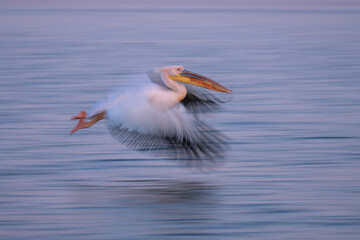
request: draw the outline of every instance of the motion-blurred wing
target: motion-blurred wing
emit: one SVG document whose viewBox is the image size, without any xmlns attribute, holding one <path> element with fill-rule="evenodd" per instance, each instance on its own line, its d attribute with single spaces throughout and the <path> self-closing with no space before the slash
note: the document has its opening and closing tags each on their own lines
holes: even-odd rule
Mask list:
<svg viewBox="0 0 360 240">
<path fill-rule="evenodd" d="M 231 96 L 223 93 L 216 92 L 197 86 L 185 83 L 180 83 L 185 86 L 187 90 L 187 96 L 183 99 L 181 103 L 185 106 L 188 111 L 193 112 L 208 111 L 216 109 L 220 106 L 220 103 L 224 103 L 230 101 Z M 149 79 L 153 82 L 165 88 L 168 88 L 163 82 L 159 73 L 153 70 L 147 72 Z"/>
<path fill-rule="evenodd" d="M 190 134 L 192 135 L 185 135 L 181 137 L 173 135 L 161 134 L 148 135 L 122 126 L 110 127 L 110 133 L 115 139 L 131 148 L 141 151 L 146 151 L 157 155 L 166 156 L 174 160 L 209 160 L 214 161 L 216 157 L 223 155 L 225 148 L 225 138 L 218 132 L 203 123 L 199 123 L 195 131 Z"/>
<path fill-rule="evenodd" d="M 225 137 L 220 133 L 204 123 L 198 120 L 193 116 L 187 113 L 183 106 L 179 105 L 164 112 L 153 108 L 148 103 L 145 98 L 139 97 L 141 94 L 135 95 L 131 94 L 108 109 L 107 113 L 108 117 L 108 127 L 113 137 L 122 143 L 137 150 L 150 152 L 181 160 L 199 160 L 212 159 L 223 154 L 226 146 Z"/>
</svg>

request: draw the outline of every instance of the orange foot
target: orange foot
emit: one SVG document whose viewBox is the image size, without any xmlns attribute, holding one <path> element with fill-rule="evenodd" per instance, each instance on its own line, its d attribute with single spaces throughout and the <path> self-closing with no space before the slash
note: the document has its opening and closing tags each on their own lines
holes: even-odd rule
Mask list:
<svg viewBox="0 0 360 240">
<path fill-rule="evenodd" d="M 107 112 L 103 111 L 93 116 L 91 116 L 90 121 L 86 121 L 86 118 L 87 114 L 85 111 L 81 111 L 78 115 L 71 118 L 73 120 L 79 119 L 79 121 L 75 128 L 69 133 L 72 134 L 79 130 L 79 129 L 86 128 L 90 127 L 91 126 L 97 122 L 105 118 L 106 117 L 106 113 Z"/>
<path fill-rule="evenodd" d="M 87 115 L 87 114 L 85 111 L 81 111 L 77 116 L 73 116 L 71 119 L 71 120 L 80 119 L 85 119 Z"/>
<path fill-rule="evenodd" d="M 71 134 L 72 134 L 81 129 L 87 127 L 88 123 L 85 119 L 86 119 L 87 113 L 85 111 L 81 111 L 78 115 L 71 118 L 71 120 L 75 120 L 79 119 L 79 121 L 76 126 L 70 133 Z"/>
</svg>

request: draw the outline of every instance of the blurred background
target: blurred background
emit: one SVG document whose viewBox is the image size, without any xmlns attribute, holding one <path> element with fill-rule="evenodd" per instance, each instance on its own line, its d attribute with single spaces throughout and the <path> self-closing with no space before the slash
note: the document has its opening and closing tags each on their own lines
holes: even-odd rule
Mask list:
<svg viewBox="0 0 360 240">
<path fill-rule="evenodd" d="M 222 0 L 144 1 L 86 0 L 58 1 L 34 0 L 0 0 L 0 239 L 357 239 L 360 234 L 360 1 L 323 0 L 305 1 L 266 0 L 248 1 Z M 80 111 L 89 109 L 96 100 L 104 96 L 115 86 L 126 88 L 150 68 L 176 64 L 212 78 L 233 91 L 233 98 L 220 110 L 203 118 L 231 138 L 226 159 L 219 159 L 220 164 L 210 169 L 185 168 L 180 164 L 133 151 L 113 140 L 107 132 L 105 123 L 100 123 L 91 128 L 70 136 L 74 123 L 68 119 Z"/>
</svg>

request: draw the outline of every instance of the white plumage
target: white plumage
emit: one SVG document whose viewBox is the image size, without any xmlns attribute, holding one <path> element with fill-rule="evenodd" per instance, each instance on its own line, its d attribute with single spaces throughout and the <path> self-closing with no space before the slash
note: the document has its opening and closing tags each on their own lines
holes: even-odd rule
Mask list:
<svg viewBox="0 0 360 240">
<path fill-rule="evenodd" d="M 185 86 L 175 81 L 187 81 L 191 84 L 191 80 L 196 80 L 200 86 L 201 81 L 210 81 L 211 86 L 205 85 L 208 89 L 230 93 L 230 90 L 205 77 L 186 71 L 182 66 L 172 66 L 159 69 L 158 71 L 166 87 L 152 84 L 140 89 L 135 89 L 125 93 L 113 93 L 96 103 L 89 115 L 90 121 L 84 121 L 87 117 L 85 112 L 81 112 L 78 116 L 72 118 L 81 120 L 71 133 L 83 128 L 89 127 L 101 119 L 106 118 L 108 127 L 111 133 L 116 139 L 132 148 L 139 150 L 161 153 L 166 153 L 168 157 L 187 160 L 212 159 L 217 155 L 223 154 L 225 143 L 223 135 L 198 119 L 181 102 L 186 98 L 187 90 Z M 206 103 L 202 98 L 202 104 Z M 214 103 L 210 99 L 208 103 Z M 191 99 L 191 101 L 196 101 L 196 99 Z M 186 80 L 184 77 L 186 72 Z"/>
</svg>

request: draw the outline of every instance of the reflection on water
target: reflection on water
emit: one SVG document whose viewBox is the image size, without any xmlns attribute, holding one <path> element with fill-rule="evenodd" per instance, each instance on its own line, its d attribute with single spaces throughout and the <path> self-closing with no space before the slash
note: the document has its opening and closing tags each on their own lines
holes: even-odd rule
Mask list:
<svg viewBox="0 0 360 240">
<path fill-rule="evenodd" d="M 206 184 L 202 182 L 191 181 L 187 182 L 183 182 L 171 180 L 169 181 L 163 180 L 154 185 L 145 185 L 141 187 L 137 186 L 135 190 L 135 194 L 136 198 L 141 199 L 146 199 L 146 201 L 150 201 L 170 203 L 192 203 L 205 204 L 210 202 L 211 193 L 214 187 Z"/>
<path fill-rule="evenodd" d="M 102 209 L 106 212 L 101 211 L 96 215 L 111 214 L 114 221 L 119 220 L 119 215 L 122 216 L 126 215 L 127 220 L 115 223 L 119 227 L 129 227 L 135 223 L 141 226 L 141 231 L 146 232 L 152 230 L 148 234 L 152 236 L 174 236 L 207 234 L 208 229 L 201 227 L 215 220 L 211 213 L 212 209 L 216 208 L 216 200 L 214 196 L 215 187 L 207 183 L 196 181 L 185 181 L 169 179 L 153 180 L 144 179 L 131 181 L 127 180 L 117 181 L 100 186 L 98 185 L 74 184 L 71 188 L 74 194 L 73 202 L 62 211 L 71 213 L 75 209 L 82 209 L 92 212 Z"/>
<path fill-rule="evenodd" d="M 359 236 L 360 188 L 359 180 L 360 162 L 360 81 L 360 48 L 359 13 L 356 9 L 339 11 L 335 9 L 299 10 L 180 10 L 176 11 L 158 10 L 40 10 L 0 9 L 0 16 L 0 166 L 0 239 L 270 239 L 355 239 Z M 233 90 L 233 100 L 204 120 L 230 137 L 230 148 L 224 159 L 216 159 L 219 164 L 210 169 L 187 168 L 171 161 L 136 152 L 119 144 L 109 136 L 104 122 L 71 137 L 67 134 L 74 124 L 68 119 L 80 109 L 87 109 L 93 102 L 102 97 L 114 86 L 126 88 L 135 83 L 138 75 L 154 67 L 179 64 L 210 77 Z"/>
<path fill-rule="evenodd" d="M 76 184 L 74 186 L 80 198 L 86 199 L 89 195 L 93 195 L 92 199 L 96 198 L 96 196 L 100 196 L 105 199 L 110 199 L 114 197 L 121 199 L 126 199 L 131 203 L 136 202 L 136 204 L 140 203 L 144 204 L 167 203 L 209 204 L 214 201 L 211 200 L 215 186 L 197 181 L 183 181 L 170 179 L 166 180 L 144 180 L 136 180 L 130 181 L 126 180 L 116 181 L 109 186 L 96 186 Z M 113 194 L 113 197 L 109 196 Z"/>
</svg>

